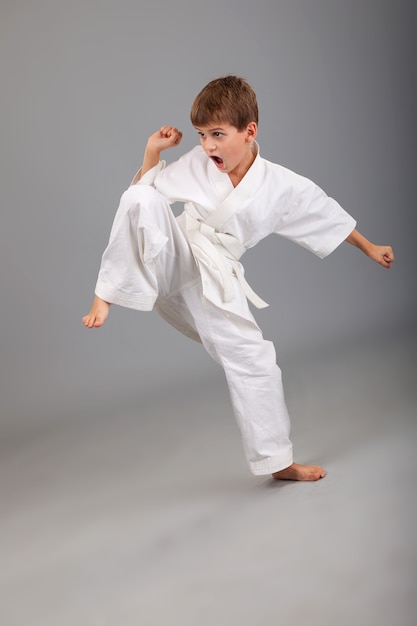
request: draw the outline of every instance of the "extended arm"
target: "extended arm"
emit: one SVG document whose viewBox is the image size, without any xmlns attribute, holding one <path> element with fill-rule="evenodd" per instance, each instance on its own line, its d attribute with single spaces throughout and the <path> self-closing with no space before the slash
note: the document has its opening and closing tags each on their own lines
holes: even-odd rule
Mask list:
<svg viewBox="0 0 417 626">
<path fill-rule="evenodd" d="M 136 184 L 144 174 L 160 162 L 160 155 L 163 150 L 177 146 L 181 141 L 183 133 L 176 128 L 171 126 L 165 125 L 149 137 L 144 154 L 142 166 L 133 179 L 131 185 Z"/>
<path fill-rule="evenodd" d="M 392 263 L 395 259 L 393 251 L 390 246 L 375 245 L 365 238 L 359 231 L 355 229 L 351 233 L 346 239 L 347 242 L 361 250 L 363 252 L 373 260 L 386 268 L 390 268 Z"/>
</svg>

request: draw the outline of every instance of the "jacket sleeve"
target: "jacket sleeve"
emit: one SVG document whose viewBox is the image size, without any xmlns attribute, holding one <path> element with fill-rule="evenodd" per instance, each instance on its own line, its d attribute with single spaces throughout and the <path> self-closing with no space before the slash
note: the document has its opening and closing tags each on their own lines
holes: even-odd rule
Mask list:
<svg viewBox="0 0 417 626">
<path fill-rule="evenodd" d="M 281 214 L 275 233 L 280 235 L 298 244 L 312 252 L 322 259 L 335 250 L 349 235 L 354 229 L 357 221 L 349 214 L 333 199 L 326 195 L 324 191 L 309 179 L 287 171 L 288 181 L 290 190 L 287 195 L 286 209 Z"/>
<path fill-rule="evenodd" d="M 156 177 L 160 171 L 165 168 L 167 162 L 163 161 L 159 161 L 159 163 L 145 173 L 139 180 L 136 184 L 153 185 Z M 130 186 L 134 185 L 133 181 L 141 171 L 141 167 L 133 178 Z"/>
</svg>

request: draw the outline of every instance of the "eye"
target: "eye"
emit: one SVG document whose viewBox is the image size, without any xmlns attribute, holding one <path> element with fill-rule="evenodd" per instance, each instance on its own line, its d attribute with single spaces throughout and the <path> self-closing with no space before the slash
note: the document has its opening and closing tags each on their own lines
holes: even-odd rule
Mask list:
<svg viewBox="0 0 417 626">
<path fill-rule="evenodd" d="M 216 138 L 218 138 L 222 136 L 223 134 L 223 133 L 219 131 L 216 131 L 213 133 Z"/>
<path fill-rule="evenodd" d="M 197 133 L 200 137 L 204 137 L 205 135 L 203 132 L 199 131 L 197 131 Z"/>
</svg>

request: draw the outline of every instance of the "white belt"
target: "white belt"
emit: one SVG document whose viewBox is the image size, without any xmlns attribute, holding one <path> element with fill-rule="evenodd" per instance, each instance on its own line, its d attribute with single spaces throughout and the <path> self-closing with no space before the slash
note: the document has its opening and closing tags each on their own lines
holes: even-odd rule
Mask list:
<svg viewBox="0 0 417 626">
<path fill-rule="evenodd" d="M 235 296 L 233 280 L 234 273 L 249 301 L 257 308 L 264 308 L 268 306 L 251 288 L 245 278 L 242 267 L 238 261 L 246 249 L 234 235 L 217 231 L 211 226 L 185 213 L 185 233 L 197 264 L 202 262 L 214 281 L 219 282 L 223 293 L 223 301 L 230 302 Z M 208 256 L 210 263 L 205 260 Z M 213 268 L 218 271 L 213 272 Z"/>
</svg>

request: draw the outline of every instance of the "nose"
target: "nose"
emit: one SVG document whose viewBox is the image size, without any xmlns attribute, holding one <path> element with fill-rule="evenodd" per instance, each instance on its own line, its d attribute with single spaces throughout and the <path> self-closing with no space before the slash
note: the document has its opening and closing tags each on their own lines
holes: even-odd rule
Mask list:
<svg viewBox="0 0 417 626">
<path fill-rule="evenodd" d="M 211 139 L 209 139 L 206 144 L 206 149 L 210 152 L 214 151 L 216 149 L 216 145 L 214 141 Z"/>
</svg>

